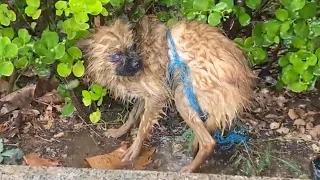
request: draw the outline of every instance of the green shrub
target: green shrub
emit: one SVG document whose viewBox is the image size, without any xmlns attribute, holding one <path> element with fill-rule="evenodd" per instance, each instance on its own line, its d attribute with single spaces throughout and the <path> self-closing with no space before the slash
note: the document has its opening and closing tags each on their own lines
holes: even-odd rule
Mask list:
<svg viewBox="0 0 320 180">
<path fill-rule="evenodd" d="M 181 16 L 190 20 L 195 19 L 209 24 L 213 26 L 220 26 L 229 19 L 235 17 L 242 29 L 252 28 L 249 37 L 240 34 L 233 40 L 240 45 L 248 55 L 251 66 L 261 66 L 273 60 L 278 62 L 279 70 L 278 86 L 286 88 L 294 92 L 303 92 L 313 87 L 320 73 L 320 56 L 319 39 L 320 33 L 319 2 L 311 0 L 276 0 L 272 1 L 264 0 L 246 0 L 241 3 L 236 3 L 232 0 L 160 0 L 158 1 L 136 1 L 148 6 L 144 9 L 139 7 L 132 16 L 137 20 L 149 11 L 148 7 L 161 7 L 163 11 L 154 11 L 160 20 L 166 22 L 169 26 L 175 23 Z M 65 79 L 72 75 L 80 79 L 84 74 L 84 68 L 81 50 L 75 46 L 76 40 L 88 36 L 93 16 L 98 16 L 114 18 L 117 11 L 132 5 L 133 1 L 115 0 L 49 0 L 45 2 L 38 0 L 17 0 L 14 5 L 0 4 L 0 76 L 11 76 L 13 72 L 21 72 L 27 68 L 35 68 L 38 76 L 48 76 L 52 67 L 56 72 L 55 76 L 61 79 Z M 82 90 L 82 101 L 85 106 L 90 106 L 94 103 L 98 106 L 97 110 L 90 115 L 90 120 L 94 123 L 99 121 L 101 116 L 99 108 L 102 104 L 103 98 L 107 93 L 105 89 L 97 85 L 92 85 L 88 90 Z M 68 84 L 61 84 L 58 89 L 59 93 L 65 98 L 65 105 L 62 111 L 62 115 L 69 116 L 73 113 L 74 107 L 67 90 L 78 86 L 79 82 L 74 81 Z M 17 16 L 22 18 L 29 27 L 19 28 L 15 25 Z M 41 28 L 40 22 L 49 21 Z M 276 52 L 274 57 L 268 52 Z M 265 17 L 265 21 L 260 17 Z"/>
</svg>

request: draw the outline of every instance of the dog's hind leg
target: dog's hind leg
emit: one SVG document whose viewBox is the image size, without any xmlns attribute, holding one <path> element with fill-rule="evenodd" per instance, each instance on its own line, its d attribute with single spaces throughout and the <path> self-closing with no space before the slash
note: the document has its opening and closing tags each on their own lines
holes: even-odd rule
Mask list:
<svg viewBox="0 0 320 180">
<path fill-rule="evenodd" d="M 132 127 L 132 126 L 140 120 L 140 117 L 143 112 L 144 108 L 144 100 L 140 99 L 139 99 L 134 105 L 132 109 L 129 114 L 128 118 L 126 121 L 120 128 L 116 129 L 108 129 L 106 133 L 104 134 L 108 137 L 111 137 L 116 138 L 120 137 L 128 132 Z"/>
<path fill-rule="evenodd" d="M 188 125 L 193 131 L 195 134 L 195 139 L 193 143 L 195 149 L 193 149 L 195 154 L 196 154 L 192 162 L 188 165 L 184 167 L 181 171 L 184 172 L 190 173 L 195 171 L 206 159 L 213 151 L 216 145 L 216 143 L 208 131 L 205 124 L 200 118 L 196 112 L 189 106 L 188 100 L 187 98 L 179 86 L 176 90 L 175 99 L 175 103 L 178 111 L 180 115 Z"/>
</svg>

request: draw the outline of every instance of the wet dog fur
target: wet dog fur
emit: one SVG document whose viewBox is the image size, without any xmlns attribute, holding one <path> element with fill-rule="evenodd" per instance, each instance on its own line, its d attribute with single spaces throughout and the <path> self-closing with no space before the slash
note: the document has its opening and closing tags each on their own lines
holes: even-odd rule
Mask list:
<svg viewBox="0 0 320 180">
<path fill-rule="evenodd" d="M 192 151 L 194 156 L 193 161 L 182 169 L 183 172 L 194 172 L 214 150 L 216 143 L 212 137 L 212 134 L 216 128 L 226 129 L 232 124 L 232 120 L 240 113 L 248 107 L 253 93 L 254 81 L 255 77 L 247 64 L 247 60 L 240 48 L 223 34 L 219 29 L 197 21 L 181 21 L 170 28 L 179 56 L 189 67 L 191 71 L 191 80 L 195 94 L 199 102 L 201 108 L 209 114 L 208 119 L 204 122 L 200 119 L 195 111 L 189 107 L 187 96 L 183 93 L 183 88 L 178 76 L 175 76 L 174 80 L 169 81 L 167 72 L 169 60 L 169 56 L 166 35 L 167 27 L 152 16 L 145 16 L 138 24 L 135 32 L 129 22 L 123 19 L 118 19 L 110 25 L 97 28 L 89 37 L 78 42 L 78 47 L 83 51 L 86 69 L 86 75 L 90 81 L 108 88 L 114 97 L 126 101 L 136 100 L 125 124 L 117 129 L 108 129 L 107 134 L 112 137 L 120 137 L 130 130 L 132 126 L 140 120 L 138 133 L 133 143 L 123 156 L 124 161 L 133 160 L 139 155 L 143 142 L 148 136 L 154 124 L 157 124 L 163 113 L 163 108 L 171 105 L 173 100 L 179 114 L 195 134 Z"/>
</svg>

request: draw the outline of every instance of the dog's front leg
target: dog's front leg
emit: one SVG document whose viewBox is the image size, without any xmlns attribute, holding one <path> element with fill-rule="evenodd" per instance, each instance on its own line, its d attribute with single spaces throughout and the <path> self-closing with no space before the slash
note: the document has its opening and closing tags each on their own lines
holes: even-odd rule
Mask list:
<svg viewBox="0 0 320 180">
<path fill-rule="evenodd" d="M 140 117 L 143 112 L 145 104 L 144 100 L 142 99 L 138 99 L 135 103 L 132 109 L 129 114 L 127 121 L 119 128 L 117 129 L 108 129 L 106 133 L 104 134 L 108 137 L 111 137 L 116 138 L 120 137 L 129 131 L 134 124 L 139 120 L 140 120 Z"/>
<path fill-rule="evenodd" d="M 154 124 L 158 123 L 158 119 L 160 116 L 161 111 L 162 113 L 162 108 L 166 106 L 165 101 L 158 101 L 160 100 L 156 98 L 150 99 L 152 98 L 149 98 L 145 100 L 145 110 L 143 116 L 142 114 L 141 121 L 139 127 L 137 136 L 135 139 L 133 143 L 130 147 L 123 155 L 122 161 L 129 161 L 133 160 L 137 157 L 138 157 L 142 146 L 145 139 L 146 139 L 150 132 Z"/>
</svg>

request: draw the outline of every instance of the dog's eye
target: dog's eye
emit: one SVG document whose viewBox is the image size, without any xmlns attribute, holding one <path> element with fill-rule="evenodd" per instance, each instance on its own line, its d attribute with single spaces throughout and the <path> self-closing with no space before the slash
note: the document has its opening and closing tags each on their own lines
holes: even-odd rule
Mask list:
<svg viewBox="0 0 320 180">
<path fill-rule="evenodd" d="M 116 53 L 111 56 L 112 61 L 119 61 L 121 58 L 121 53 L 119 52 Z"/>
</svg>

